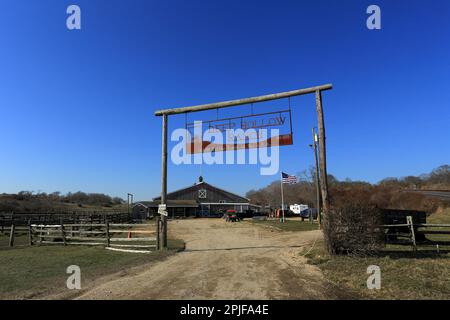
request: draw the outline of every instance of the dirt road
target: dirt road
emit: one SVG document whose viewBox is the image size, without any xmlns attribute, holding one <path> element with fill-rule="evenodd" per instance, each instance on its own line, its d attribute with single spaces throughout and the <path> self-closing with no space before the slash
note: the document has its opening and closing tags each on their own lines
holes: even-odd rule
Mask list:
<svg viewBox="0 0 450 320">
<path fill-rule="evenodd" d="M 298 232 L 280 232 L 246 223 L 227 223 L 222 219 L 196 219 L 190 220 L 169 221 L 169 231 L 172 236 L 186 241 L 186 250 L 167 259 L 149 266 L 147 270 L 134 275 L 130 275 L 101 284 L 88 291 L 78 298 L 83 299 L 338 299 L 344 297 L 342 293 L 324 280 L 319 269 L 305 263 L 305 259 L 299 253 L 305 246 L 309 248 L 320 235 L 320 231 Z"/>
</svg>

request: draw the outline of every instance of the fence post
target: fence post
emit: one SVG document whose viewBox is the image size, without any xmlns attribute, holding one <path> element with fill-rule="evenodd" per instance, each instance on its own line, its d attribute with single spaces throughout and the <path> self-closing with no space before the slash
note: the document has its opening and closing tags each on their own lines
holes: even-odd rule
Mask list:
<svg viewBox="0 0 450 320">
<path fill-rule="evenodd" d="M 110 247 L 110 239 L 109 226 L 109 222 L 110 221 L 106 220 L 106 235 L 107 243 L 107 247 Z"/>
<path fill-rule="evenodd" d="M 43 232 L 44 230 L 42 226 L 37 228 L 39 228 L 38 236 L 39 234 L 39 244 L 42 245 L 43 239 Z M 42 223 L 41 221 L 40 223 Z"/>
<path fill-rule="evenodd" d="M 28 222 L 28 229 L 29 245 L 32 246 L 33 244 L 33 236 L 32 232 L 31 219 L 29 219 Z"/>
<path fill-rule="evenodd" d="M 63 223 L 63 219 L 61 217 L 60 222 L 61 233 L 62 237 L 64 246 L 66 246 L 66 241 L 64 227 Z"/>
<path fill-rule="evenodd" d="M 156 219 L 156 250 L 160 250 L 160 216 L 157 216 Z"/>
<path fill-rule="evenodd" d="M 414 227 L 413 222 L 412 216 L 407 216 L 407 223 L 409 226 L 411 235 L 411 239 L 414 251 L 417 251 L 415 235 Z"/>
<path fill-rule="evenodd" d="M 12 247 L 14 246 L 14 242 L 15 226 L 13 222 L 11 225 L 10 233 L 9 246 Z"/>
</svg>

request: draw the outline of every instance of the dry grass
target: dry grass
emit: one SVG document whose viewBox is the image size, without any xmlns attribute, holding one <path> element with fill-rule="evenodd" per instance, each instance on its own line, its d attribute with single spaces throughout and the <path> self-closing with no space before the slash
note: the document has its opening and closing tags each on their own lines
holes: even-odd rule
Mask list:
<svg viewBox="0 0 450 320">
<path fill-rule="evenodd" d="M 308 262 L 318 266 L 323 272 L 326 279 L 343 289 L 357 292 L 361 299 L 450 299 L 450 280 L 448 276 L 450 272 L 450 254 L 439 255 L 415 254 L 408 252 L 393 254 L 388 253 L 370 257 L 346 256 L 328 256 L 322 244 L 307 255 Z M 369 265 L 378 265 L 381 270 L 381 290 L 368 290 L 366 282 L 369 275 L 366 272 Z"/>
<path fill-rule="evenodd" d="M 434 213 L 427 218 L 427 222 L 429 223 L 438 224 L 450 224 L 450 208 L 443 208 L 441 207 Z"/>
<path fill-rule="evenodd" d="M 67 293 L 66 282 L 67 277 L 66 268 L 70 265 L 77 265 L 81 267 L 82 287 L 88 286 L 93 281 L 101 277 L 120 272 L 126 272 L 131 268 L 161 260 L 173 254 L 184 247 L 184 241 L 170 240 L 169 245 L 170 250 L 162 252 L 153 252 L 149 254 L 139 254 L 116 252 L 107 250 L 102 247 L 72 246 L 43 246 L 25 247 L 0 250 L 0 284 L 0 299 L 24 299 L 41 298 L 50 294 Z"/>
<path fill-rule="evenodd" d="M 326 251 L 323 243 L 319 243 L 307 256 L 309 263 L 318 266 L 328 280 L 339 287 L 356 293 L 362 299 L 450 299 L 450 247 L 442 247 L 439 255 L 435 250 L 431 251 L 427 248 L 422 248 L 415 254 L 409 247 L 399 246 L 388 246 L 380 254 L 369 256 L 354 256 L 348 255 L 330 256 Z M 381 290 L 367 290 L 366 282 L 369 275 L 366 272 L 368 265 L 378 265 L 381 270 Z M 450 223 L 450 209 L 441 210 L 429 217 L 428 223 Z"/>
<path fill-rule="evenodd" d="M 282 224 L 278 219 L 274 220 L 254 220 L 248 219 L 244 221 L 260 226 L 272 228 L 282 231 L 305 231 L 318 230 L 318 223 L 311 223 L 308 221 L 302 221 L 298 220 L 288 219 Z"/>
</svg>

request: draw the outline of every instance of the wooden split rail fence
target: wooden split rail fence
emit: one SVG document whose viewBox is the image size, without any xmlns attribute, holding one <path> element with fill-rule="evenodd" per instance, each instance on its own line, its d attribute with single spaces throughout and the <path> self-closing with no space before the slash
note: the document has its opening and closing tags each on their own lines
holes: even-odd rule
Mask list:
<svg viewBox="0 0 450 320">
<path fill-rule="evenodd" d="M 4 233 L 4 230 L 9 228 L 13 224 L 16 226 L 28 226 L 29 223 L 36 224 L 43 224 L 47 225 L 52 224 L 59 224 L 61 221 L 66 224 L 95 223 L 105 223 L 108 221 L 111 223 L 127 223 L 131 222 L 131 216 L 126 212 L 110 212 L 106 211 L 104 212 L 94 212 L 52 213 L 8 213 L 0 212 L 0 232 Z"/>
<path fill-rule="evenodd" d="M 111 223 L 107 222 L 105 223 L 91 224 L 87 223 L 69 224 L 29 224 L 27 227 L 11 225 L 9 244 L 10 247 L 14 246 L 14 238 L 18 231 L 28 233 L 28 245 L 78 245 L 103 246 L 107 249 L 117 251 L 139 253 L 149 253 L 159 249 L 159 239 L 155 224 L 133 224 Z"/>
<path fill-rule="evenodd" d="M 407 215 L 405 224 L 393 224 L 383 225 L 382 227 L 387 230 L 386 236 L 387 240 L 387 243 L 396 244 L 410 244 L 415 252 L 418 245 L 445 245 L 450 246 L 450 239 L 447 241 L 431 241 L 426 239 L 425 235 L 450 235 L 450 224 L 439 224 L 417 223 L 413 223 L 413 218 Z M 427 228 L 437 229 L 439 230 L 430 230 Z"/>
</svg>

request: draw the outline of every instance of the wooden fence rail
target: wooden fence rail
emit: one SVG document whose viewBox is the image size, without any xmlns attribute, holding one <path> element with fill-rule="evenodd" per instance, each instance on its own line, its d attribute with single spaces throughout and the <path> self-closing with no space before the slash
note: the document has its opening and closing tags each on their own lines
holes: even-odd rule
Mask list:
<svg viewBox="0 0 450 320">
<path fill-rule="evenodd" d="M 121 224 L 117 223 L 111 224 L 109 222 L 96 224 L 79 224 L 81 223 L 71 224 L 60 223 L 58 224 L 34 224 L 29 221 L 28 226 L 18 226 L 11 224 L 9 231 L 9 246 L 13 248 L 15 236 L 18 232 L 28 233 L 28 245 L 42 244 L 71 245 L 91 245 L 103 246 L 107 249 L 117 251 L 149 253 L 155 250 L 141 250 L 144 248 L 148 249 L 153 248 L 156 250 L 159 246 L 158 242 L 156 226 L 153 224 Z M 112 225 L 115 229 L 110 229 Z"/>
<path fill-rule="evenodd" d="M 386 234 L 387 238 L 387 243 L 402 244 L 406 243 L 405 242 L 399 241 L 390 241 L 389 238 L 393 237 L 397 239 L 397 237 L 406 238 L 406 242 L 410 244 L 415 252 L 418 245 L 425 244 L 425 245 L 434 244 L 438 245 L 443 244 L 450 245 L 450 238 L 448 242 L 432 241 L 419 241 L 425 239 L 424 235 L 450 235 L 450 230 L 418 230 L 424 228 L 450 228 L 450 224 L 435 224 L 417 223 L 413 223 L 413 220 L 411 216 L 407 216 L 407 224 L 396 224 L 382 225 L 381 228 L 389 230 Z M 422 239 L 417 238 L 422 236 Z"/>
<path fill-rule="evenodd" d="M 62 223 L 67 224 L 84 224 L 89 223 L 93 224 L 106 223 L 107 220 L 110 223 L 127 223 L 131 222 L 131 216 L 126 212 L 96 212 L 88 213 L 84 212 L 74 213 L 5 213 L 0 212 L 0 232 L 3 232 L 13 224 L 17 226 L 27 226 L 29 221 L 34 224 L 54 225 Z"/>
</svg>

